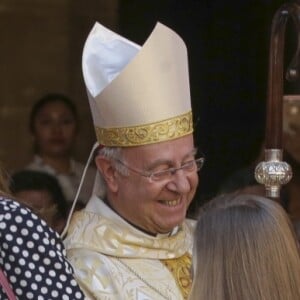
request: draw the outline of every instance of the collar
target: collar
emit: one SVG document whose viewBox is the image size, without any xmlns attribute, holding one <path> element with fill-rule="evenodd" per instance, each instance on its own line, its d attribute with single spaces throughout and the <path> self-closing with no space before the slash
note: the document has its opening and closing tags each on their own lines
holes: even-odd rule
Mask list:
<svg viewBox="0 0 300 300">
<path fill-rule="evenodd" d="M 110 206 L 105 203 L 105 201 L 95 196 L 93 196 L 89 201 L 84 209 L 88 212 L 92 212 L 98 214 L 106 215 L 108 217 L 112 220 L 119 223 L 123 223 L 132 228 L 130 229 L 134 229 L 149 236 L 153 236 L 154 235 L 149 234 L 126 220 L 119 215 L 118 215 L 116 211 L 111 208 Z M 163 238 L 172 236 L 176 234 L 179 230 L 181 226 L 176 226 L 171 232 L 167 233 L 159 233 L 155 235 L 155 237 L 159 238 Z"/>
<path fill-rule="evenodd" d="M 69 227 L 68 234 L 65 240 L 65 244 L 68 251 L 74 249 L 82 248 L 108 255 L 117 257 L 138 258 L 172 259 L 183 255 L 192 251 L 194 221 L 188 220 L 184 221 L 182 225 L 177 228 L 171 234 L 158 235 L 154 237 L 139 230 L 127 222 L 106 205 L 102 200 L 94 195 L 89 201 L 85 209 L 74 214 Z"/>
</svg>

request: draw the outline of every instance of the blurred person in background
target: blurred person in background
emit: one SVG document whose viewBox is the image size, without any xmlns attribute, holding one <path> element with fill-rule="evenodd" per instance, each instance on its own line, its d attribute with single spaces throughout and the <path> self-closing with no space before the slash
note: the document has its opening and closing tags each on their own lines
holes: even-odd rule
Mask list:
<svg viewBox="0 0 300 300">
<path fill-rule="evenodd" d="M 300 101 L 298 100 L 286 101 L 285 99 L 283 107 L 283 138 L 284 156 L 284 160 L 289 163 L 292 168 L 293 174 L 291 181 L 285 186 L 283 186 L 283 190 L 286 190 L 287 195 L 288 199 L 288 211 L 291 217 L 294 222 L 300 222 L 300 202 L 299 198 L 300 192 Z"/>
<path fill-rule="evenodd" d="M 26 205 L 41 218 L 45 220 L 47 224 L 59 233 L 61 233 L 66 221 L 68 210 L 68 205 L 58 181 L 55 177 L 47 173 L 38 171 L 25 170 L 12 174 L 10 182 L 10 189 L 16 200 Z"/>
<path fill-rule="evenodd" d="M 72 154 L 75 141 L 79 127 L 77 110 L 73 102 L 67 96 L 60 94 L 48 94 L 37 101 L 33 107 L 30 115 L 29 126 L 34 142 L 35 155 L 33 159 L 26 167 L 26 169 L 41 171 L 49 173 L 57 178 L 61 186 L 66 199 L 70 203 L 74 200 L 84 168 L 83 164 L 73 159 Z M 94 181 L 95 168 L 89 167 L 84 184 L 79 197 L 79 202 L 86 203 L 89 198 Z"/>
</svg>

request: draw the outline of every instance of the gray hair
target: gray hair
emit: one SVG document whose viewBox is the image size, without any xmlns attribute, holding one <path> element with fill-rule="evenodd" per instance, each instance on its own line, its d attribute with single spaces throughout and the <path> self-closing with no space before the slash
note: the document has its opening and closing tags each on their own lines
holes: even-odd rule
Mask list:
<svg viewBox="0 0 300 300">
<path fill-rule="evenodd" d="M 128 176 L 129 174 L 128 169 L 123 165 L 117 162 L 122 159 L 122 148 L 120 147 L 103 147 L 98 151 L 97 155 L 100 156 L 104 157 L 112 161 L 113 164 L 116 170 L 121 174 L 125 176 Z M 101 177 L 103 176 L 100 173 Z"/>
</svg>

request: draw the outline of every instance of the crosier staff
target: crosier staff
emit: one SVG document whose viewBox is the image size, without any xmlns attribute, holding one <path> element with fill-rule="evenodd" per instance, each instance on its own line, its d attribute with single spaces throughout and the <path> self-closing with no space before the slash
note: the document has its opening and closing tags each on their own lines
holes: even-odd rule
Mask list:
<svg viewBox="0 0 300 300">
<path fill-rule="evenodd" d="M 268 90 L 266 124 L 265 153 L 265 161 L 259 163 L 255 170 L 255 177 L 257 182 L 265 185 L 266 192 L 266 196 L 272 198 L 279 198 L 281 185 L 288 183 L 292 177 L 292 169 L 287 163 L 282 161 L 282 134 L 283 136 L 282 127 L 283 89 L 283 73 L 285 34 L 287 21 L 290 17 L 296 28 L 298 42 L 297 43 L 297 49 L 294 57 L 287 70 L 286 77 L 287 80 L 294 80 L 298 78 L 298 70 L 299 64 L 298 60 L 300 52 L 300 1 L 291 2 L 283 4 L 276 12 L 273 18 L 272 24 L 270 44 Z"/>
</svg>

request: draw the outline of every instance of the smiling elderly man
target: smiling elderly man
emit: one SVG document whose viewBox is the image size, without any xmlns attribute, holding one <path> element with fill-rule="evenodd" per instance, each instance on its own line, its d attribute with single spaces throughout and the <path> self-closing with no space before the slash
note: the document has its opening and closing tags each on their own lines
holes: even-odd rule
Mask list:
<svg viewBox="0 0 300 300">
<path fill-rule="evenodd" d="M 198 171 L 202 167 L 203 158 L 197 156 L 197 151 L 194 145 L 187 56 L 185 44 L 177 34 L 159 22 L 143 46 L 139 46 L 96 23 L 88 37 L 83 51 L 83 71 L 98 141 L 100 145 L 95 160 L 99 173 L 106 183 L 106 195 L 100 199 L 95 187 L 94 194 L 83 211 L 74 213 L 65 242 L 69 259 L 74 266 L 77 279 L 89 299 L 171 299 L 176 300 L 187 299 L 191 285 L 191 254 L 193 242 L 193 222 L 186 219 L 186 213 L 194 195 L 198 184 Z"/>
</svg>

